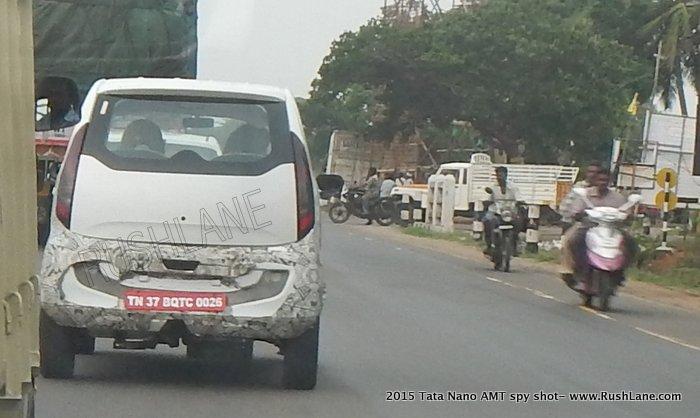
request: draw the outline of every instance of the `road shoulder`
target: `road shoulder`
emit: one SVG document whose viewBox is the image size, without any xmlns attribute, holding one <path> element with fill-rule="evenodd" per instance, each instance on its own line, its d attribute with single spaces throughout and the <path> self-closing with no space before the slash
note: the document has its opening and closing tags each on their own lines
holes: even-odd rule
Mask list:
<svg viewBox="0 0 700 418">
<path fill-rule="evenodd" d="M 483 263 L 487 263 L 478 248 L 465 245 L 455 242 L 431 238 L 417 237 L 403 233 L 399 227 L 368 227 L 363 225 L 357 227 L 362 229 L 362 233 L 376 235 L 402 244 L 433 251 L 463 259 Z M 664 305 L 682 309 L 689 312 L 700 313 L 700 297 L 679 290 L 675 290 L 648 283 L 633 281 L 628 281 L 626 286 L 621 289 L 621 293 L 637 298 Z M 555 281 L 560 281 L 557 276 L 558 265 L 554 263 L 536 261 L 529 259 L 520 258 L 515 260 L 514 266 L 521 269 L 543 273 Z"/>
</svg>

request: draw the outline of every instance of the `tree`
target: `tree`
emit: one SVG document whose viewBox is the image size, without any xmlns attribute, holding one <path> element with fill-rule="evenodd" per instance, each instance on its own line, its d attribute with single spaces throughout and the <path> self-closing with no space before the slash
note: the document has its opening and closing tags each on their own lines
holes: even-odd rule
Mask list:
<svg viewBox="0 0 700 418">
<path fill-rule="evenodd" d="M 451 12 L 430 20 L 424 26 L 407 28 L 391 26 L 382 21 L 371 21 L 357 32 L 348 32 L 334 43 L 315 80 L 307 109 L 311 115 L 325 114 L 323 123 L 312 122 L 316 126 L 358 129 L 369 139 L 391 139 L 418 135 L 428 141 L 434 140 L 428 133 L 449 130 L 454 120 L 462 120 L 511 156 L 519 155 L 524 145 L 527 159 L 533 162 L 553 162 L 572 153 L 580 160 L 605 157 L 612 139 L 622 132 L 627 116 L 624 111 L 634 93 L 649 91 L 652 75 L 647 44 L 633 37 L 648 17 L 650 0 L 493 0 L 472 12 Z M 370 124 L 344 114 L 364 109 L 345 97 L 349 86 L 370 91 L 374 106 L 380 105 L 382 117 Z"/>
<path fill-rule="evenodd" d="M 633 94 L 651 83 L 647 64 L 635 57 L 631 48 L 597 34 L 591 16 L 558 0 L 494 0 L 471 14 L 449 14 L 430 26 L 433 42 L 428 53 L 429 58 L 441 71 L 442 82 L 450 85 L 458 96 L 464 98 L 459 118 L 470 122 L 477 130 L 491 137 L 511 156 L 518 155 L 518 143 L 524 143 L 527 160 L 535 162 L 551 162 L 568 149 L 580 159 L 602 157 L 608 150 L 612 139 L 620 133 L 626 119 L 625 110 Z"/>
<path fill-rule="evenodd" d="M 314 81 L 310 101 L 329 106 L 344 92 L 348 85 L 361 85 L 376 91 L 376 100 L 384 104 L 384 117 L 376 122 L 365 133 L 369 139 L 391 140 L 396 136 L 406 137 L 430 124 L 445 127 L 452 122 L 451 110 L 457 104 L 449 99 L 458 99 L 435 78 L 429 63 L 421 59 L 429 45 L 428 32 L 421 28 L 396 27 L 374 19 L 355 33 L 348 32 L 332 45 L 331 52 L 325 59 L 319 71 L 319 77 Z"/>
<path fill-rule="evenodd" d="M 338 129 L 351 131 L 362 137 L 366 137 L 376 124 L 381 123 L 384 119 L 385 106 L 378 100 L 381 91 L 358 84 L 350 84 L 342 91 L 337 92 L 332 99 L 323 101 L 298 99 L 300 110 L 304 117 L 312 160 L 318 164 L 324 161 L 328 153 L 330 137 L 333 131 Z"/>
<path fill-rule="evenodd" d="M 659 80 L 659 85 L 665 105 L 669 107 L 674 99 L 678 100 L 681 107 L 681 111 L 684 116 L 688 116 L 684 85 L 687 78 L 694 84 L 696 92 L 700 90 L 700 63 L 698 59 L 698 29 L 700 25 L 700 1 L 687 1 L 663 0 L 658 7 L 658 15 L 643 28 L 643 33 L 653 36 L 655 40 L 661 42 L 661 58 L 662 65 Z"/>
</svg>

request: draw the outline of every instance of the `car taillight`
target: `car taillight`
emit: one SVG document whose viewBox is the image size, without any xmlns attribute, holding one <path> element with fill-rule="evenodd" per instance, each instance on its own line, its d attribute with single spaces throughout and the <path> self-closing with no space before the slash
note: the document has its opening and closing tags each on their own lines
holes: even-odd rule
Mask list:
<svg viewBox="0 0 700 418">
<path fill-rule="evenodd" d="M 82 152 L 85 136 L 87 131 L 88 125 L 84 125 L 76 132 L 72 142 L 64 158 L 61 175 L 58 184 L 56 195 L 56 215 L 59 220 L 66 228 L 70 228 L 73 197 L 79 160 Z"/>
<path fill-rule="evenodd" d="M 300 139 L 294 135 L 292 139 L 293 143 L 295 160 L 295 172 L 297 199 L 297 239 L 300 240 L 306 236 L 313 228 L 315 224 L 315 205 L 311 173 L 309 164 L 305 149 Z"/>
</svg>

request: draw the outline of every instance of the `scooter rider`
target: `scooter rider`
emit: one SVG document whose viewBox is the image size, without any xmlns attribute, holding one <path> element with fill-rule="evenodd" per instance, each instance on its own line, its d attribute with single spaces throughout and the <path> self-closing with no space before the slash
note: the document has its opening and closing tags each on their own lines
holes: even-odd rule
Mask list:
<svg viewBox="0 0 700 418">
<path fill-rule="evenodd" d="M 517 188 L 508 181 L 508 171 L 506 167 L 500 166 L 495 169 L 497 186 L 491 190 L 489 202 L 492 202 L 489 206 L 487 211 L 482 220 L 484 227 L 484 238 L 486 245 L 484 255 L 491 256 L 492 252 L 492 237 L 494 229 L 498 226 L 498 217 L 496 211 L 496 205 L 493 203 L 506 200 L 511 201 L 517 201 L 519 193 Z"/>
<path fill-rule="evenodd" d="M 586 261 L 585 253 L 586 247 L 586 233 L 590 227 L 578 221 L 564 234 L 562 250 L 562 279 L 569 284 L 574 284 L 579 281 L 579 273 L 584 272 Z M 620 207 L 626 203 L 627 199 L 615 190 L 609 188 L 610 173 L 607 169 L 601 168 L 595 177 L 594 186 L 587 188 L 587 197 L 595 207 Z M 585 215 L 585 210 L 589 207 L 583 198 L 579 197 L 572 202 L 571 213 L 573 220 L 581 221 Z M 628 260 L 632 259 L 636 250 L 633 238 L 625 233 L 624 242 Z M 620 284 L 625 278 L 620 277 Z"/>
<path fill-rule="evenodd" d="M 562 228 L 564 234 L 574 225 L 573 215 L 571 212 L 574 202 L 579 198 L 573 190 L 577 188 L 588 188 L 593 186 L 599 172 L 603 167 L 601 163 L 593 160 L 588 166 L 586 170 L 585 178 L 581 181 L 574 184 L 571 191 L 562 201 L 560 205 L 560 213 L 562 217 Z"/>
</svg>

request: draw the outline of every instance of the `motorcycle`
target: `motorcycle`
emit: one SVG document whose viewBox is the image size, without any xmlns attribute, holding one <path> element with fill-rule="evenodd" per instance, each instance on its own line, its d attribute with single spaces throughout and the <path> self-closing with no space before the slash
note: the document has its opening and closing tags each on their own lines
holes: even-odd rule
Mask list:
<svg viewBox="0 0 700 418">
<path fill-rule="evenodd" d="M 370 220 L 375 220 L 380 226 L 390 226 L 394 221 L 396 213 L 395 201 L 391 198 L 383 198 L 374 200 L 370 205 L 369 209 L 369 213 L 364 213 L 362 205 L 363 197 L 366 192 L 363 188 L 351 188 L 344 192 L 344 181 L 340 176 L 334 175 L 321 175 L 317 177 L 317 182 L 321 191 L 321 198 L 329 201 L 330 205 L 328 210 L 331 221 L 337 224 L 341 224 L 347 222 L 352 215 L 362 219 Z"/>
<path fill-rule="evenodd" d="M 610 300 L 615 294 L 621 280 L 624 276 L 624 270 L 628 263 L 625 247 L 624 237 L 620 226 L 628 217 L 627 211 L 641 201 L 641 195 L 630 195 L 627 203 L 618 208 L 608 207 L 595 207 L 588 197 L 585 189 L 576 189 L 575 193 L 583 199 L 589 207 L 585 212 L 587 219 L 594 225 L 586 232 L 585 241 L 585 258 L 587 267 L 580 283 L 573 282 L 567 283 L 569 287 L 580 293 L 585 306 L 591 307 L 596 297 L 599 310 L 606 311 L 610 308 Z"/>
<path fill-rule="evenodd" d="M 496 270 L 500 270 L 504 272 L 509 272 L 511 267 L 511 259 L 515 256 L 518 237 L 520 230 L 520 209 L 517 201 L 513 200 L 500 200 L 491 204 L 495 205 L 495 213 L 498 220 L 497 225 L 492 232 L 492 239 L 491 260 Z M 487 193 L 492 194 L 492 189 L 486 188 Z"/>
</svg>

